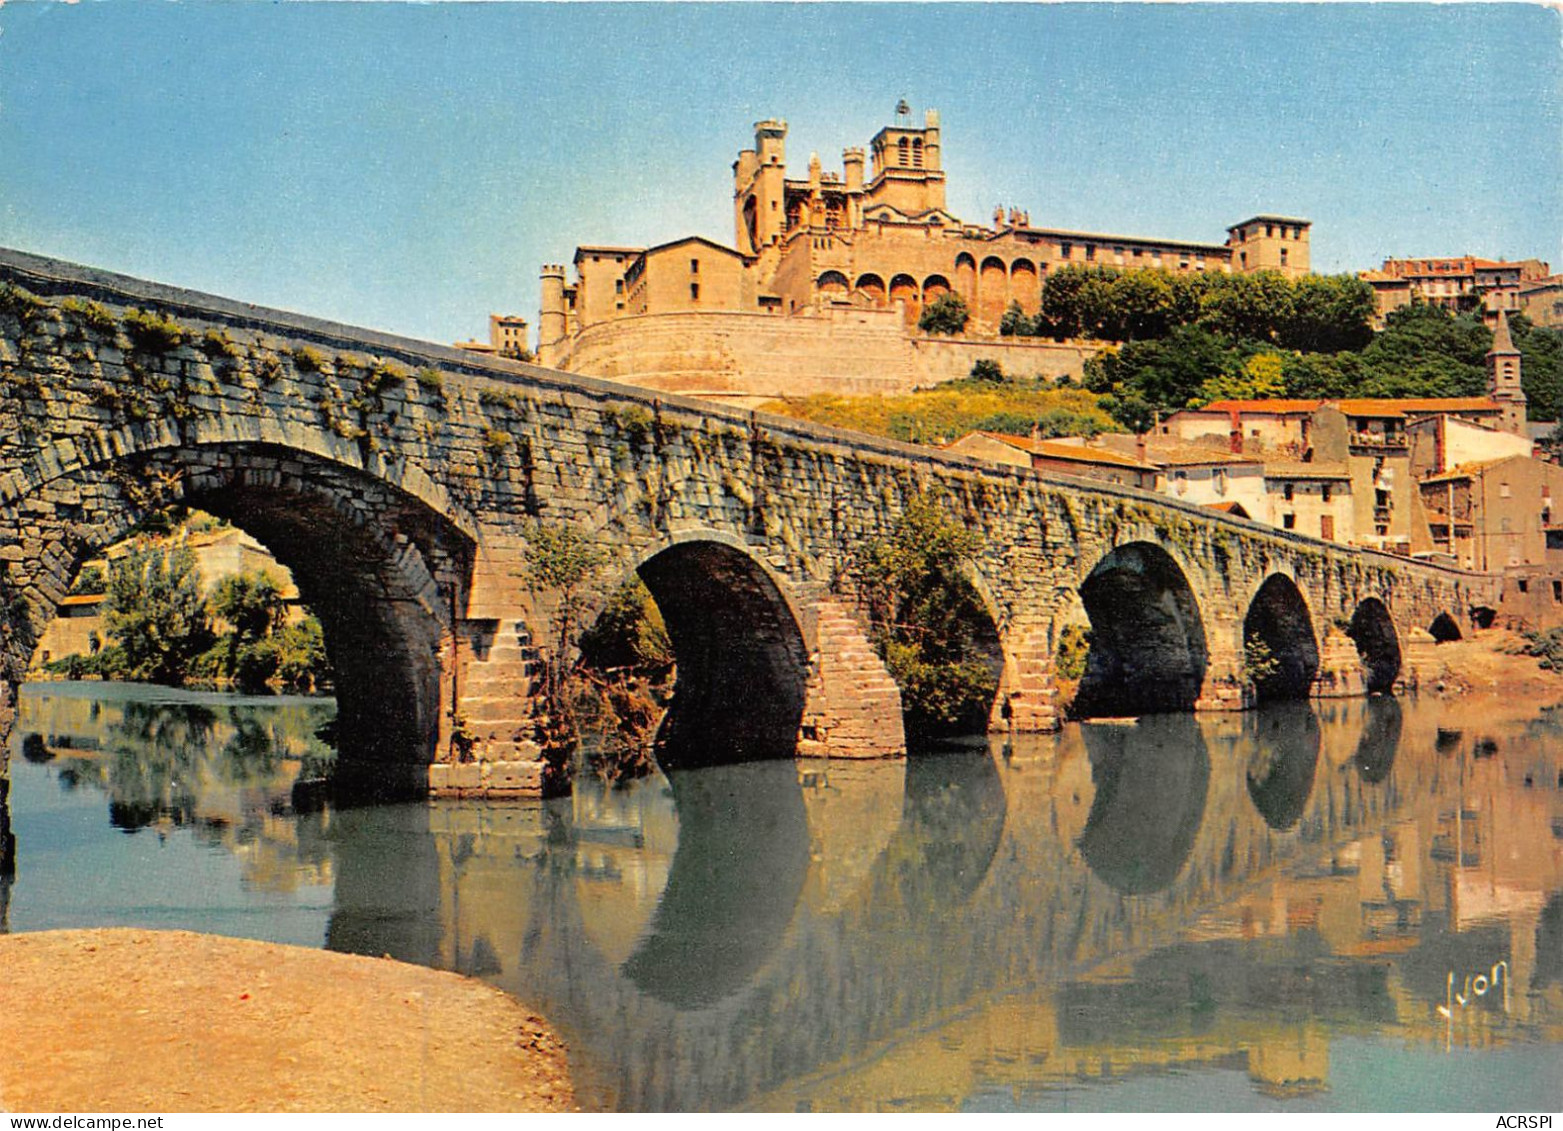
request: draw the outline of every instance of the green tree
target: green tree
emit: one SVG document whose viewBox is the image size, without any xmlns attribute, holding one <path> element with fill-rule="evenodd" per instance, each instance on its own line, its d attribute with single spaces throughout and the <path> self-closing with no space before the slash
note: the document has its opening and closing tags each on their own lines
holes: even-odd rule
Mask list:
<svg viewBox="0 0 1563 1131">
<path fill-rule="evenodd" d="M 969 310 L 965 301 L 960 295 L 952 291 L 940 295 L 925 307 L 918 321 L 919 329 L 928 334 L 958 335 L 963 332 L 969 320 Z"/>
<path fill-rule="evenodd" d="M 1372 326 L 1376 305 L 1372 286 L 1361 279 L 1351 275 L 1329 276 L 1308 275 L 1292 281 L 1293 299 L 1290 314 L 1278 328 L 1277 341 L 1283 348 L 1306 352 L 1333 353 L 1364 348 L 1373 338 Z"/>
<path fill-rule="evenodd" d="M 999 332 L 1001 336 L 1007 336 L 1028 335 L 1031 331 L 1030 321 L 1024 313 L 1018 302 L 1012 300 L 1006 308 L 1001 318 L 999 326 Z"/>
<path fill-rule="evenodd" d="M 201 583 L 193 552 L 183 545 L 171 549 L 137 546 L 112 564 L 104 610 L 104 628 L 116 641 L 128 678 L 174 685 L 181 683 L 193 659 L 212 644 Z"/>
<path fill-rule="evenodd" d="M 970 377 L 973 381 L 993 384 L 1002 383 L 1005 379 L 1004 371 L 999 363 L 990 359 L 980 359 L 973 363 L 970 373 Z"/>
<path fill-rule="evenodd" d="M 1216 335 L 1197 327 L 1185 327 L 1158 341 L 1130 342 L 1115 351 L 1105 351 L 1086 362 L 1085 370 L 1087 389 L 1113 395 L 1121 405 L 1137 398 L 1160 412 L 1172 412 L 1189 406 L 1199 395 L 1204 382 L 1227 371 L 1234 363 L 1234 350 Z"/>
<path fill-rule="evenodd" d="M 1555 328 L 1536 327 L 1524 315 L 1517 315 L 1510 319 L 1511 335 L 1515 346 L 1522 354 L 1521 365 L 1522 384 L 1528 400 L 1528 415 L 1531 420 L 1551 421 L 1563 418 L 1563 332 Z"/>
<path fill-rule="evenodd" d="M 1367 381 L 1366 372 L 1359 354 L 1344 351 L 1336 354 L 1302 353 L 1289 353 L 1282 355 L 1282 370 L 1286 397 L 1328 399 L 1352 396 Z"/>
<path fill-rule="evenodd" d="M 321 624 L 311 613 L 295 623 L 284 626 L 276 637 L 277 662 L 274 676 L 286 687 L 297 690 L 318 690 L 331 680 L 332 670 Z"/>
<path fill-rule="evenodd" d="M 1203 404 L 1224 400 L 1261 399 L 1280 396 L 1286 391 L 1283 355 L 1272 351 L 1261 351 L 1253 354 L 1234 369 L 1229 368 L 1203 381 L 1196 399 Z"/>
<path fill-rule="evenodd" d="M 615 591 L 597 620 L 581 635 L 580 648 L 583 665 L 604 672 L 627 669 L 653 677 L 665 677 L 674 665 L 674 655 L 664 620 L 650 593 L 639 579 L 635 578 Z"/>
<path fill-rule="evenodd" d="M 1485 355 L 1491 347 L 1492 334 L 1479 319 L 1468 315 L 1457 316 L 1434 304 L 1415 304 L 1389 313 L 1385 327 L 1360 354 L 1365 376 L 1356 393 L 1362 396 L 1457 396 L 1480 395 L 1486 388 Z"/>
<path fill-rule="evenodd" d="M 78 574 L 69 591 L 71 595 L 101 595 L 107 592 L 107 577 L 102 567 L 94 564 L 84 567 Z"/>
<path fill-rule="evenodd" d="M 214 649 L 222 654 L 220 665 L 214 675 L 233 679 L 240 689 L 250 693 L 262 690 L 277 676 L 281 658 L 278 646 L 272 635 L 282 627 L 285 605 L 279 583 L 263 570 L 232 575 L 222 579 L 214 589 L 209 601 L 209 609 L 230 626 Z M 213 666 L 209 656 L 206 665 Z"/>
<path fill-rule="evenodd" d="M 1204 296 L 1198 325 L 1216 335 L 1237 341 L 1245 340 L 1274 343 L 1279 335 L 1279 329 L 1294 318 L 1293 288 L 1286 277 L 1275 271 L 1261 271 L 1251 274 L 1220 276 Z"/>
<path fill-rule="evenodd" d="M 1050 335 L 1059 340 L 1083 337 L 1087 332 L 1087 291 L 1090 280 L 1088 269 L 1075 265 L 1067 265 L 1047 275 L 1043 286 L 1038 320 L 1049 328 Z"/>
<path fill-rule="evenodd" d="M 935 498 L 920 493 L 911 498 L 888 537 L 870 541 L 854 559 L 854 572 L 869 615 L 875 647 L 902 690 L 909 731 L 920 733 L 968 729 L 983 725 L 997 687 L 997 675 L 984 657 L 985 645 L 980 627 L 988 622 L 977 596 L 962 575 L 963 564 L 981 549 L 980 535 L 947 517 Z"/>
<path fill-rule="evenodd" d="M 222 579 L 214 589 L 210 599 L 211 611 L 228 623 L 240 645 L 269 636 L 282 622 L 285 610 L 281 587 L 275 578 L 264 570 L 231 575 Z"/>
<path fill-rule="evenodd" d="M 534 523 L 528 532 L 520 576 L 525 590 L 551 605 L 549 624 L 552 636 L 542 646 L 543 697 L 548 709 L 540 734 L 544 763 L 544 793 L 560 792 L 569 780 L 569 762 L 578 744 L 578 730 L 568 685 L 570 672 L 569 654 L 582 615 L 595 593 L 594 578 L 608 559 L 604 551 L 585 535 L 569 527 Z"/>
<path fill-rule="evenodd" d="M 1111 309 L 1111 320 L 1101 326 L 1101 337 L 1124 341 L 1148 340 L 1163 337 L 1172 329 L 1175 315 L 1173 289 L 1165 272 L 1145 270 L 1126 271 L 1111 281 L 1106 294 Z"/>
</svg>

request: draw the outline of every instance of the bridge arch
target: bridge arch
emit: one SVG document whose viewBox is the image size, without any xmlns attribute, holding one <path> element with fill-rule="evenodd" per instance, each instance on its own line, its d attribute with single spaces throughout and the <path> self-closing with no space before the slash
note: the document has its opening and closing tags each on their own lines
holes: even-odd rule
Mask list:
<svg viewBox="0 0 1563 1131">
<path fill-rule="evenodd" d="M 1123 716 L 1191 709 L 1200 695 L 1210 659 L 1200 607 L 1184 570 L 1164 548 L 1143 540 L 1116 547 L 1102 557 L 1080 585 L 1079 593 L 1091 626 L 1091 643 L 1074 708 L 1078 717 Z"/>
<path fill-rule="evenodd" d="M 1294 579 L 1283 573 L 1272 573 L 1261 583 L 1248 605 L 1243 626 L 1244 658 L 1263 666 L 1262 670 L 1251 675 L 1259 701 L 1307 698 L 1320 668 L 1320 652 L 1308 605 Z"/>
<path fill-rule="evenodd" d="M 1428 631 L 1436 643 L 1446 643 L 1462 639 L 1462 634 L 1457 620 L 1447 612 L 1440 612 L 1428 627 Z"/>
<path fill-rule="evenodd" d="M 656 738 L 656 756 L 664 769 L 792 757 L 795 753 L 810 669 L 810 650 L 800 617 L 783 584 L 736 539 L 711 530 L 684 534 L 641 555 L 635 569 L 663 615 L 678 667 L 673 699 Z"/>
<path fill-rule="evenodd" d="M 1384 602 L 1376 597 L 1367 597 L 1357 604 L 1345 633 L 1354 642 L 1363 666 L 1364 690 L 1369 694 L 1390 692 L 1401 670 L 1401 648 L 1393 620 Z"/>
<path fill-rule="evenodd" d="M 441 676 L 454 656 L 454 615 L 469 587 L 476 546 L 458 520 L 358 465 L 320 453 L 332 445 L 318 437 L 298 434 L 288 446 L 242 442 L 173 444 L 164 436 L 138 450 L 93 464 L 90 451 L 6 509 L 34 513 L 43 547 L 30 564 L 20 594 L 30 608 L 25 631 L 13 633 L 7 648 L 12 666 L 22 666 L 84 561 L 127 536 L 139 520 L 171 505 L 187 505 L 215 514 L 256 537 L 292 572 L 302 598 L 320 618 L 336 681 L 338 786 L 358 796 L 408 795 L 427 788 L 429 763 L 436 757 L 446 693 Z"/>
</svg>

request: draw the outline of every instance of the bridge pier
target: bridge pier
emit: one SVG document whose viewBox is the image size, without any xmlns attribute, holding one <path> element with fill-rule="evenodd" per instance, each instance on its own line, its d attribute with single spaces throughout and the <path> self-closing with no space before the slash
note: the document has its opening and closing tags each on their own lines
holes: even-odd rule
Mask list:
<svg viewBox="0 0 1563 1131">
<path fill-rule="evenodd" d="M 1004 642 L 1005 665 L 989 724 L 990 732 L 1029 733 L 1045 733 L 1058 730 L 1061 724 L 1054 670 L 1054 645 L 1046 624 L 1031 626 L 1013 626 Z"/>
<path fill-rule="evenodd" d="M 814 601 L 815 641 L 798 744 L 799 757 L 854 759 L 892 758 L 906 755 L 901 692 L 856 619 L 837 601 L 825 598 Z"/>
</svg>

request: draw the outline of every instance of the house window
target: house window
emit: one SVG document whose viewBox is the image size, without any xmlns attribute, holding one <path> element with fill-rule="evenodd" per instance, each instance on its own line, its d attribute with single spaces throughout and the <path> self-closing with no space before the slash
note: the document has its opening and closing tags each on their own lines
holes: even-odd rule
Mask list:
<svg viewBox="0 0 1563 1131">
<path fill-rule="evenodd" d="M 1555 603 L 1563 603 L 1563 580 L 1554 579 L 1552 582 L 1553 595 Z"/>
<path fill-rule="evenodd" d="M 1511 497 L 1511 492 L 1509 484 L 1505 483 L 1501 483 L 1499 489 L 1499 494 L 1500 498 L 1507 498 Z"/>
<path fill-rule="evenodd" d="M 1288 249 L 1283 247 L 1280 251 L 1279 256 L 1281 265 L 1286 265 L 1288 261 Z"/>
<path fill-rule="evenodd" d="M 1517 582 L 1518 591 L 1523 594 L 1529 592 L 1528 579 L 1520 578 Z"/>
<path fill-rule="evenodd" d="M 1294 497 L 1294 485 L 1290 483 L 1283 484 L 1283 498 L 1287 501 L 1292 501 Z"/>
<path fill-rule="evenodd" d="M 690 283 L 690 296 L 693 301 L 698 301 L 699 297 L 699 283 Z"/>
<path fill-rule="evenodd" d="M 1085 247 L 1085 259 L 1088 261 L 1094 261 L 1096 249 L 1094 245 L 1087 244 Z"/>
<path fill-rule="evenodd" d="M 1321 498 L 1323 502 L 1328 503 L 1332 500 L 1332 485 L 1328 483 L 1321 484 Z"/>
<path fill-rule="evenodd" d="M 700 262 L 697 257 L 690 260 L 690 270 L 691 274 L 699 274 Z"/>
<path fill-rule="evenodd" d="M 1295 529 L 1296 523 L 1296 516 L 1292 513 L 1287 513 L 1282 516 L 1283 528 L 1289 530 Z"/>
<path fill-rule="evenodd" d="M 615 292 L 622 295 L 624 292 L 624 282 L 622 278 L 615 280 Z"/>
<path fill-rule="evenodd" d="M 1070 258 L 1072 254 L 1072 244 L 1068 242 L 1061 242 L 1059 250 L 1060 257 L 1066 259 Z"/>
</svg>

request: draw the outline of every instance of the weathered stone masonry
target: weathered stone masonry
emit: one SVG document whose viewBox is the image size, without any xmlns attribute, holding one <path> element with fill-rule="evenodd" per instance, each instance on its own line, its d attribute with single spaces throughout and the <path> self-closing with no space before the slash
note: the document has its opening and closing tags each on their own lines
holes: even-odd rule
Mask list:
<svg viewBox="0 0 1563 1131">
<path fill-rule="evenodd" d="M 662 606 L 679 659 L 680 683 L 663 733 L 665 757 L 685 763 L 790 753 L 880 757 L 902 752 L 899 695 L 867 641 L 849 586 L 853 550 L 890 530 L 909 497 L 935 491 L 952 517 L 984 536 L 970 575 L 1000 637 L 1004 666 L 994 725 L 1027 732 L 1057 725 L 1051 661 L 1065 625 L 1089 621 L 1095 641 L 1082 691 L 1100 714 L 1244 705 L 1254 694 L 1243 668 L 1244 639 L 1261 638 L 1312 694 L 1356 694 L 1414 677 L 1434 619 L 1493 603 L 1490 578 L 1329 545 L 1129 490 L 978 464 L 921 449 L 652 393 L 259 308 L 13 252 L 0 252 L 0 700 L 0 730 L 9 730 L 16 684 L 78 566 L 152 509 L 180 500 L 232 519 L 259 537 L 295 572 L 302 595 L 321 614 L 338 677 L 343 776 L 378 789 L 535 794 L 542 786 L 533 684 L 553 598 L 528 593 L 521 576 L 527 533 L 538 521 L 585 531 L 613 555 L 604 588 L 638 570 Z"/>
</svg>

